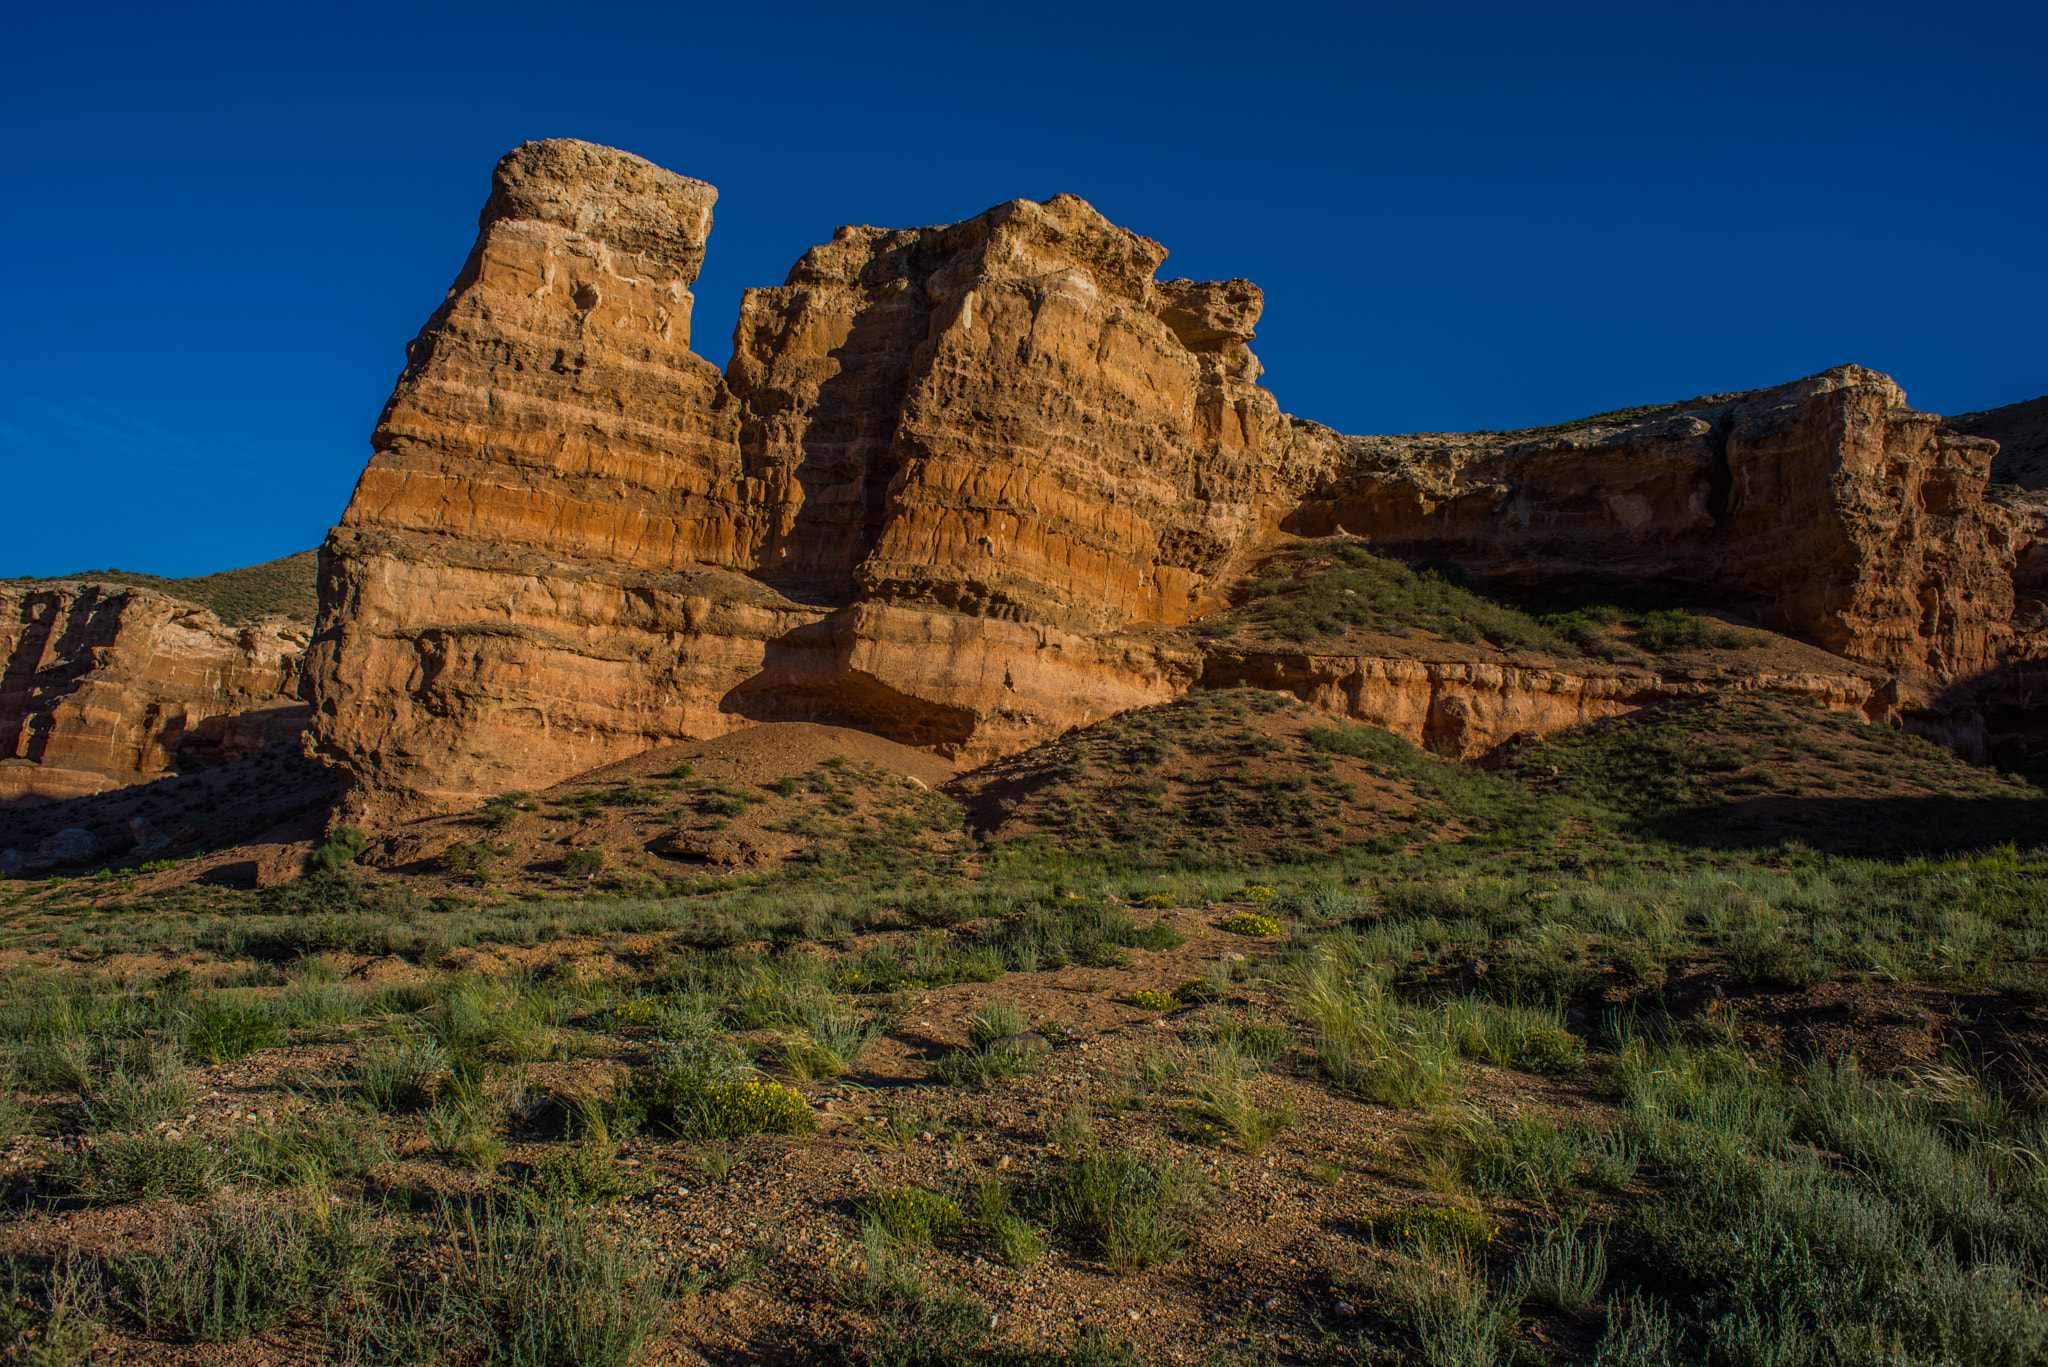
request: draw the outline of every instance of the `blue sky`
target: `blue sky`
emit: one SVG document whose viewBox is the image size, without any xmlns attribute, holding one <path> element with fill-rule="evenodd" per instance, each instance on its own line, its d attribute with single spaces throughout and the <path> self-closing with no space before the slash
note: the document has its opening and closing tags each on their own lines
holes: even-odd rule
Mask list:
<svg viewBox="0 0 2048 1367">
<path fill-rule="evenodd" d="M 1630 404 L 1775 383 L 1851 360 L 1893 373 L 1920 408 L 1959 413 L 2047 392 L 2048 5 L 1398 5 L 734 5 L 44 5 L 10 15 L 10 68 L 0 98 L 11 136 L 0 247 L 15 279 L 13 322 L 0 336 L 0 575 L 115 567 L 181 575 L 252 563 L 315 545 L 344 507 L 404 350 L 465 257 L 495 158 L 525 138 L 572 136 L 614 144 L 721 189 L 694 321 L 695 349 L 723 365 L 742 287 L 780 283 L 794 259 L 845 221 L 897 226 L 954 221 L 1010 198 L 1072 192 L 1173 251 L 1161 274 L 1255 279 L 1269 300 L 1257 347 L 1283 408 L 1354 433 L 1523 426 Z"/>
</svg>

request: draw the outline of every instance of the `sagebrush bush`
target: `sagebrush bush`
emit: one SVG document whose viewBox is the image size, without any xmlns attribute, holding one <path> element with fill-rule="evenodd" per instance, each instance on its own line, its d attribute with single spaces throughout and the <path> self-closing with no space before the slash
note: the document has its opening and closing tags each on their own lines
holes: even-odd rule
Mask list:
<svg viewBox="0 0 2048 1367">
<path fill-rule="evenodd" d="M 872 1194 L 861 1201 L 861 1214 L 894 1240 L 905 1243 L 927 1244 L 939 1239 L 955 1237 L 965 1226 L 965 1217 L 958 1203 L 949 1197 L 918 1187 L 901 1187 Z"/>
<path fill-rule="evenodd" d="M 1192 1170 L 1178 1160 L 1126 1151 L 1107 1151 L 1090 1139 L 1074 1142 L 1068 1158 L 1049 1175 L 1040 1197 L 1048 1222 L 1064 1238 L 1120 1269 L 1138 1269 L 1172 1261 L 1184 1250 L 1187 1212 L 1194 1199 L 1195 1179 Z"/>
</svg>

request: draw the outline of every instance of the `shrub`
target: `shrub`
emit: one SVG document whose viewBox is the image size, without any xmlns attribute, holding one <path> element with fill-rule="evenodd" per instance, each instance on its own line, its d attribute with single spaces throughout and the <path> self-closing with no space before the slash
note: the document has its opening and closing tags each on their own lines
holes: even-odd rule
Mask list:
<svg viewBox="0 0 2048 1367">
<path fill-rule="evenodd" d="M 608 1132 L 600 1131 L 585 1137 L 583 1141 L 552 1153 L 537 1166 L 530 1180 L 533 1188 L 543 1199 L 587 1204 L 605 1203 L 637 1193 L 645 1184 L 618 1165 L 616 1145 L 610 1140 Z"/>
<path fill-rule="evenodd" d="M 442 871 L 451 874 L 469 874 L 478 879 L 488 878 L 494 860 L 502 855 L 503 851 L 484 842 L 468 843 L 458 842 L 447 847 L 438 858 L 438 864 Z"/>
<path fill-rule="evenodd" d="M 903 1187 L 875 1193 L 861 1202 L 862 1215 L 898 1243 L 928 1244 L 938 1239 L 954 1237 L 964 1228 L 965 1218 L 958 1204 L 952 1198 L 917 1187 Z"/>
<path fill-rule="evenodd" d="M 1228 932 L 1249 937 L 1270 937 L 1279 934 L 1282 926 L 1273 918 L 1253 913 L 1239 913 L 1222 922 L 1220 928 Z"/>
<path fill-rule="evenodd" d="M 1126 1000 L 1133 1005 L 1145 1010 L 1162 1012 L 1177 1009 L 1181 1004 L 1177 997 L 1170 993 L 1146 989 L 1131 992 Z"/>
<path fill-rule="evenodd" d="M 447 1066 L 447 1057 L 438 1044 L 423 1038 L 380 1040 L 365 1048 L 353 1066 L 357 1092 L 364 1101 L 380 1112 L 406 1112 L 421 1110 L 433 1102 L 438 1078 Z"/>
<path fill-rule="evenodd" d="M 1516 1006 L 1503 1006 L 1475 998 L 1450 1005 L 1451 1028 L 1461 1054 L 1470 1058 L 1483 1058 L 1499 1066 L 1536 1073 L 1562 1073 L 1576 1071 L 1584 1063 L 1585 1043 L 1562 1026 L 1556 1011 Z"/>
<path fill-rule="evenodd" d="M 339 827 L 309 856 L 308 867 L 315 874 L 333 874 L 352 864 L 367 850 L 369 842 L 367 835 L 360 828 L 344 825 Z"/>
<path fill-rule="evenodd" d="M 155 1252 L 123 1259 L 112 1271 L 113 1299 L 151 1332 L 207 1341 L 241 1338 L 279 1322 L 316 1300 L 322 1280 L 349 1268 L 360 1270 L 365 1250 L 340 1220 L 324 1229 L 290 1211 L 267 1207 L 228 1207 L 169 1222 L 157 1236 Z"/>
<path fill-rule="evenodd" d="M 1456 1205 L 1427 1204 L 1411 1206 L 1373 1217 L 1365 1223 L 1368 1234 L 1377 1242 L 1410 1250 L 1445 1252 L 1482 1252 L 1495 1238 L 1495 1228 L 1483 1212 Z"/>
<path fill-rule="evenodd" d="M 1145 896 L 1135 904 L 1141 908 L 1153 909 L 1170 909 L 1178 906 L 1178 899 L 1169 894 L 1163 893 L 1156 893 Z"/>
<path fill-rule="evenodd" d="M 1027 1028 L 1027 1022 L 1021 1010 L 1011 1001 L 996 999 L 985 1003 L 969 1024 L 969 1040 L 976 1049 L 984 1049 L 995 1041 L 1023 1033 Z"/>
<path fill-rule="evenodd" d="M 1067 1160 L 1051 1175 L 1044 1188 L 1043 1203 L 1050 1224 L 1066 1239 L 1099 1254 L 1111 1266 L 1123 1269 L 1141 1268 L 1172 1261 L 1183 1251 L 1185 1213 L 1192 1200 L 1193 1179 L 1189 1168 L 1177 1161 L 1125 1151 L 1107 1152 L 1090 1139 L 1076 1143 Z"/>
<path fill-rule="evenodd" d="M 87 1178 L 93 1199 L 105 1204 L 168 1198 L 194 1202 L 210 1195 L 221 1185 L 220 1158 L 191 1139 L 142 1138 L 103 1140 L 86 1155 L 80 1175 Z"/>
<path fill-rule="evenodd" d="M 794 1134 L 810 1132 L 816 1122 L 810 1106 L 798 1092 L 752 1073 L 721 1067 L 705 1067 L 703 1061 L 675 1051 L 665 1060 L 633 1070 L 615 1092 L 611 1112 L 689 1140 L 699 1141 L 767 1133 Z"/>
<path fill-rule="evenodd" d="M 1604 1236 L 1596 1231 L 1590 1240 L 1582 1238 L 1578 1230 L 1564 1224 L 1547 1227 L 1518 1259 L 1509 1283 L 1520 1297 L 1575 1315 L 1583 1312 L 1594 1302 L 1605 1279 L 1607 1268 Z"/>
<path fill-rule="evenodd" d="M 602 850 L 591 848 L 580 848 L 568 851 L 561 860 L 561 869 L 565 875 L 575 877 L 591 877 L 605 868 L 606 856 Z"/>
<path fill-rule="evenodd" d="M 1270 903 L 1274 901 L 1277 895 L 1271 887 L 1260 885 L 1250 885 L 1241 890 L 1240 898 L 1262 904 Z"/>
<path fill-rule="evenodd" d="M 452 1239 L 453 1268 L 446 1285 L 424 1296 L 415 1317 L 417 1350 L 399 1357 L 406 1361 L 438 1361 L 449 1353 L 443 1338 L 453 1327 L 457 1352 L 465 1358 L 510 1367 L 630 1367 L 664 1318 L 664 1280 L 572 1208 L 561 1204 L 518 1203 L 507 1207 L 448 1211 L 444 1217 Z"/>
<path fill-rule="evenodd" d="M 187 1051 L 198 1062 L 212 1064 L 240 1058 L 275 1043 L 278 1032 L 276 1023 L 262 1013 L 241 1009 L 220 1008 L 208 1012 L 195 1021 L 188 1036 Z"/>
</svg>

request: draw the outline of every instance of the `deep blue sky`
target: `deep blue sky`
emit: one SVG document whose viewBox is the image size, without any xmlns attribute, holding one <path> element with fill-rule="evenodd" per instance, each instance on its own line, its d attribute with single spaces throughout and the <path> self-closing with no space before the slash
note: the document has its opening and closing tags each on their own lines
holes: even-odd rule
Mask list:
<svg viewBox="0 0 2048 1367">
<path fill-rule="evenodd" d="M 15 282 L 0 360 L 0 575 L 116 567 L 182 575 L 251 563 L 314 545 L 343 508 L 409 340 L 466 255 L 494 159 L 523 139 L 568 135 L 620 146 L 721 189 L 695 320 L 695 349 L 723 365 L 742 286 L 780 283 L 793 259 L 845 221 L 905 226 L 958 220 L 1009 198 L 1072 192 L 1173 251 L 1162 275 L 1253 278 L 1269 299 L 1257 347 L 1283 408 L 1355 432 L 1521 427 L 1628 404 L 1776 383 L 1850 360 L 1892 372 L 1922 409 L 1962 412 L 2048 392 L 2048 5 L 2028 4 L 908 4 L 278 5 L 41 5 L 12 11 L 1 104 L 10 143 L 0 249 Z"/>
</svg>

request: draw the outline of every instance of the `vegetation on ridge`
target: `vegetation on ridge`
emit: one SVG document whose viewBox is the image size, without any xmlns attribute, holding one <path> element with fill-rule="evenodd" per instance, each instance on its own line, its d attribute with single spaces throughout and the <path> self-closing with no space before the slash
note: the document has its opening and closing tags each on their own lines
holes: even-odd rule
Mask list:
<svg viewBox="0 0 2048 1367">
<path fill-rule="evenodd" d="M 311 625 L 317 615 L 317 551 L 308 550 L 258 565 L 183 578 L 169 578 L 130 571 L 110 569 L 39 578 L 25 577 L 5 582 L 25 584 L 65 581 L 111 582 L 152 589 L 207 607 L 229 625 L 242 625 L 264 615 L 280 614 Z"/>
<path fill-rule="evenodd" d="M 1757 643 L 1757 636 L 1679 607 L 1631 608 L 1601 604 L 1536 613 L 1484 596 L 1438 568 L 1416 568 L 1375 553 L 1361 541 L 1308 543 L 1272 558 L 1240 592 L 1238 613 L 1197 629 L 1210 636 L 1233 635 L 1248 619 L 1284 639 L 1302 644 L 1339 636 L 1353 629 L 1407 636 L 1422 630 L 1452 641 L 1569 658 L 1583 656 L 1626 662 L 1644 662 L 1650 654 L 1701 648 L 1738 649 Z"/>
</svg>

